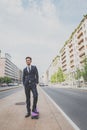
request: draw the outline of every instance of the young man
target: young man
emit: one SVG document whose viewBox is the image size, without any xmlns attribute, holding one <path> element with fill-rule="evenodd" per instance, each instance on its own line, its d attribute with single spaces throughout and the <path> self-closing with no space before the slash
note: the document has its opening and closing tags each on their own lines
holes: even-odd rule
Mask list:
<svg viewBox="0 0 87 130">
<path fill-rule="evenodd" d="M 33 96 L 33 101 L 32 112 L 36 112 L 37 114 L 37 104 L 38 98 L 37 85 L 39 82 L 38 70 L 37 70 L 36 66 L 31 65 L 32 59 L 31 57 L 26 57 L 26 62 L 27 66 L 28 67 L 24 68 L 23 73 L 23 83 L 25 90 L 26 100 L 27 114 L 26 113 L 25 118 L 29 117 L 31 115 L 31 111 L 30 104 L 31 106 L 30 101 L 30 93 L 32 90 Z"/>
</svg>

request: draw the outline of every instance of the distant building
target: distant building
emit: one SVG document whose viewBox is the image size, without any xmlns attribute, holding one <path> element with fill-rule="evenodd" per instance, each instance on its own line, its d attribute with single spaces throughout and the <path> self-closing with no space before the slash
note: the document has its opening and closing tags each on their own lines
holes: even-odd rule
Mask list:
<svg viewBox="0 0 87 130">
<path fill-rule="evenodd" d="M 0 77 L 2 77 L 6 76 L 11 78 L 14 83 L 21 83 L 22 79 L 22 72 L 13 62 L 12 64 L 11 57 L 8 53 L 5 53 L 5 57 L 1 57 L 1 50 L 0 52 Z"/>
</svg>

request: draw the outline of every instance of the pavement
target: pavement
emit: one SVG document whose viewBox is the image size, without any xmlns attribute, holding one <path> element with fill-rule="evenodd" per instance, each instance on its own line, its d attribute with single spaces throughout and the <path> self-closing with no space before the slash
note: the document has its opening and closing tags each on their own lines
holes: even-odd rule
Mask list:
<svg viewBox="0 0 87 130">
<path fill-rule="evenodd" d="M 36 120 L 35 119 L 31 119 L 31 117 L 27 118 L 25 118 L 26 111 L 25 96 L 24 89 L 21 90 L 5 98 L 1 99 L 0 100 L 0 130 L 75 130 L 68 121 L 62 114 L 55 106 L 51 101 L 44 93 L 42 89 L 43 88 L 38 87 L 39 97 L 38 103 L 38 107 L 40 114 L 40 118 Z M 32 98 L 31 99 L 32 101 Z"/>
</svg>

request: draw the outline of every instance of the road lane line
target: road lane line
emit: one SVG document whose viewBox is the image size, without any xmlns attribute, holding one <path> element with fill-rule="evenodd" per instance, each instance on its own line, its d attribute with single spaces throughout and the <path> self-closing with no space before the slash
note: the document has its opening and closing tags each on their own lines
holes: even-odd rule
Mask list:
<svg viewBox="0 0 87 130">
<path fill-rule="evenodd" d="M 65 112 L 64 114 L 64 112 L 56 103 L 43 89 L 41 89 L 42 91 L 48 98 L 54 105 L 62 114 L 67 120 L 75 130 L 80 130 L 80 128 L 67 116 Z"/>
</svg>

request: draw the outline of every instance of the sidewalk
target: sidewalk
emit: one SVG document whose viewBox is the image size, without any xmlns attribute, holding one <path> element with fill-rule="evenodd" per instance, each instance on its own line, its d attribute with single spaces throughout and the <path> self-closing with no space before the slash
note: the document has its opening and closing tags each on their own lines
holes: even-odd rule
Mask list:
<svg viewBox="0 0 87 130">
<path fill-rule="evenodd" d="M 38 120 L 31 119 L 31 117 L 27 118 L 24 117 L 26 113 L 25 98 L 25 94 L 23 88 L 21 91 L 11 95 L 7 97 L 0 100 L 0 130 L 75 130 L 72 127 L 61 113 L 53 104 L 43 92 L 43 90 L 42 89 L 38 87 L 39 94 L 38 109 L 39 107 L 40 117 Z"/>
</svg>

